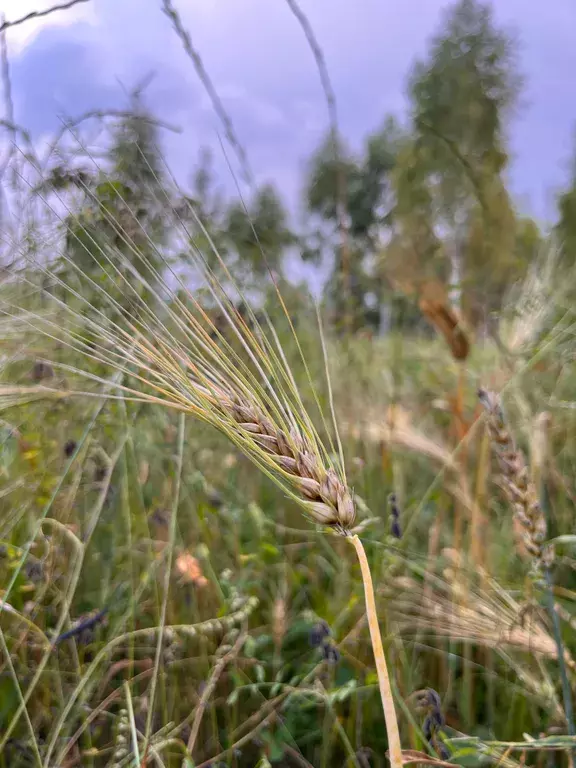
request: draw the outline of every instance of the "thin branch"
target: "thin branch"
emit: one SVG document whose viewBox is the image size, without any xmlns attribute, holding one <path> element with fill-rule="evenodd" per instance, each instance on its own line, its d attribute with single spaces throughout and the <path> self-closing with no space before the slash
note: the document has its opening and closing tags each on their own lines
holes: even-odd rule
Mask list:
<svg viewBox="0 0 576 768">
<path fill-rule="evenodd" d="M 204 66 L 202 59 L 193 44 L 190 35 L 184 26 L 180 17 L 171 0 L 162 0 L 162 9 L 171 21 L 174 29 L 181 41 L 185 51 L 193 63 L 195 70 L 211 100 L 214 108 L 225 129 L 226 138 L 233 148 L 239 160 L 245 180 L 251 185 L 253 184 L 253 174 L 250 168 L 246 152 L 237 137 L 231 120 L 225 109 L 221 100 Z"/>
<path fill-rule="evenodd" d="M 308 18 L 295 0 L 286 0 L 287 5 L 301 26 L 316 63 L 318 70 L 327 105 L 337 175 L 336 188 L 336 199 L 338 226 L 340 234 L 342 254 L 342 268 L 344 280 L 344 286 L 346 313 L 345 322 L 349 329 L 351 325 L 350 308 L 350 254 L 347 223 L 346 218 L 347 209 L 346 202 L 346 180 L 341 158 L 336 98 L 329 74 L 324 54 Z"/>
<path fill-rule="evenodd" d="M 69 0 L 69 2 L 56 5 L 42 11 L 33 11 L 22 17 L 13 21 L 3 21 L 0 25 L 0 33 L 4 32 L 7 29 L 21 24 L 35 18 L 40 18 L 48 15 L 54 12 L 68 9 L 80 3 L 89 2 L 89 0 Z"/>
</svg>

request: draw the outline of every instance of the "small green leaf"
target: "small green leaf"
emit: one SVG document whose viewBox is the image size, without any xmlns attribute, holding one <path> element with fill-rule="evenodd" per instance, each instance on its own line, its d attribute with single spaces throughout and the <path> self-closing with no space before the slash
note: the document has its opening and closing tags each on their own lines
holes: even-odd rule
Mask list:
<svg viewBox="0 0 576 768">
<path fill-rule="evenodd" d="M 245 641 L 244 646 L 244 653 L 246 657 L 250 658 L 254 658 L 256 648 L 255 644 L 255 640 L 250 636 L 248 636 Z"/>
</svg>

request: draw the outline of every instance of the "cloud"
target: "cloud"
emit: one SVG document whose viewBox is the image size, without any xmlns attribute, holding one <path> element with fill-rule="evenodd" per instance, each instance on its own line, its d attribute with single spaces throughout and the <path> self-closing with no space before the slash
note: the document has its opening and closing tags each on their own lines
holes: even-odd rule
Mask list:
<svg viewBox="0 0 576 768">
<path fill-rule="evenodd" d="M 130 88 L 151 70 L 157 73 L 147 92 L 148 101 L 160 118 L 182 126 L 182 136 L 165 135 L 167 157 L 182 179 L 189 173 L 201 144 L 213 146 L 218 168 L 231 190 L 234 185 L 221 152 L 218 135 L 224 132 L 187 56 L 161 8 L 161 0 L 95 0 L 79 6 L 79 21 L 63 12 L 25 41 L 24 47 L 10 47 L 17 118 L 42 135 L 59 124 L 57 113 L 77 114 L 88 108 L 119 106 Z M 313 57 L 298 23 L 283 0 L 196 0 L 174 0 L 248 154 L 257 178 L 274 178 L 295 207 L 306 160 L 328 127 L 326 103 Z M 402 116 L 406 109 L 405 81 L 415 59 L 424 55 L 429 37 L 437 31 L 442 10 L 449 4 L 441 0 L 396 0 L 392 3 L 370 0 L 354 3 L 335 3 L 331 0 L 300 0 L 320 41 L 337 97 L 340 126 L 353 147 L 359 147 L 364 137 L 379 126 L 387 112 Z M 499 0 L 495 11 L 498 21 L 516 26 L 522 43 L 521 64 L 526 76 L 526 106 L 510 128 L 513 163 L 510 173 L 512 188 L 523 205 L 540 216 L 553 216 L 553 199 L 549 191 L 565 182 L 565 167 L 571 153 L 572 131 L 576 118 L 570 75 L 576 68 L 576 49 L 568 37 L 576 24 L 574 0 L 559 0 L 546 6 L 515 0 Z M 24 0 L 11 0 L 10 16 L 24 6 Z"/>
<path fill-rule="evenodd" d="M 60 129 L 62 116 L 75 116 L 95 107 L 118 107 L 121 102 L 122 94 L 111 84 L 102 81 L 93 75 L 98 68 L 98 53 L 94 48 L 74 41 L 60 29 L 53 28 L 40 32 L 36 43 L 28 48 L 25 54 L 13 61 L 11 75 L 14 105 L 17 122 L 28 129 L 34 135 Z"/>
</svg>

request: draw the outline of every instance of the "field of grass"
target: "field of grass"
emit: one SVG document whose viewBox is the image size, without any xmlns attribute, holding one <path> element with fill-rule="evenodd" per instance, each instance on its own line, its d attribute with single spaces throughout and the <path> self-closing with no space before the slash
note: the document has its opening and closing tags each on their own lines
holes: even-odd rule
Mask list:
<svg viewBox="0 0 576 768">
<path fill-rule="evenodd" d="M 265 452 L 238 438 L 237 429 L 209 398 L 202 401 L 169 363 L 186 350 L 175 319 L 189 318 L 196 341 L 210 324 L 172 296 L 148 314 L 110 309 L 106 318 L 78 314 L 71 296 L 63 305 L 33 269 L 3 282 L 0 450 L 0 766 L 79 766 L 385 766 L 388 746 L 358 562 L 348 540 L 311 510 L 306 516 L 290 489 L 272 482 Z M 313 306 L 287 307 L 299 345 L 273 291 L 268 303 L 273 328 L 247 330 L 232 316 L 232 326 L 257 346 L 238 344 L 230 328 L 207 335 L 206 349 L 216 351 L 214 367 L 231 378 L 247 364 L 239 392 L 250 381 L 251 349 L 285 350 L 273 363 L 276 385 L 294 407 L 305 436 L 315 427 L 326 461 L 340 467 L 339 439 L 357 516 L 349 526 L 363 541 L 371 570 L 405 762 L 547 766 L 571 759 L 570 705 L 576 674 L 574 545 L 576 434 L 573 317 L 541 285 L 523 314 L 500 319 L 500 341 L 474 339 L 466 362 L 455 362 L 443 338 L 392 333 L 384 339 L 339 338 L 319 329 Z M 478 397 L 479 387 L 502 394 L 508 438 Z M 525 492 L 540 500 L 536 512 L 515 496 Z M 283 369 L 292 371 L 293 381 L 282 380 Z M 523 454 L 527 471 L 513 463 Z M 554 556 L 544 542 L 555 539 Z"/>
<path fill-rule="evenodd" d="M 490 26 L 490 9 L 480 3 L 458 2 L 444 39 L 433 44 L 431 60 L 412 89 L 411 129 L 389 117 L 357 157 L 349 156 L 339 132 L 335 99 L 321 48 L 298 3 L 287 2 L 315 56 L 328 107 L 331 131 L 311 161 L 304 196 L 311 232 L 294 232 L 274 186 L 256 187 L 234 128 L 175 7 L 165 0 L 162 7 L 205 89 L 243 173 L 236 200 L 220 196 L 207 154 L 199 162 L 189 189 L 181 190 L 162 159 L 160 131 L 175 129 L 147 112 L 142 96 L 150 77 L 134 90 L 127 110 L 91 111 L 69 122 L 43 147 L 14 122 L 6 30 L 38 16 L 38 12 L 2 25 L 0 41 L 7 151 L 0 174 L 0 768 L 218 768 L 347 768 L 573 766 L 576 738 L 573 698 L 576 681 L 576 402 L 574 276 L 567 270 L 573 191 L 564 196 L 556 240 L 517 212 L 505 184 L 504 112 L 516 94 L 506 38 Z M 332 272 L 318 302 L 288 278 L 298 252 L 310 264 L 332 261 Z M 41 15 L 85 1 L 72 0 Z"/>
</svg>

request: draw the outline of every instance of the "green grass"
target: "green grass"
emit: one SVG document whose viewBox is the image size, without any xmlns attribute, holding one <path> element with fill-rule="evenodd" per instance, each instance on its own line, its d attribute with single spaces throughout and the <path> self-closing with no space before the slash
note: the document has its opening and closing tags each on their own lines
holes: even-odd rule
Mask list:
<svg viewBox="0 0 576 768">
<path fill-rule="evenodd" d="M 231 283 L 224 261 L 208 266 L 190 243 L 190 258 L 208 286 L 198 307 L 200 292 L 175 295 L 162 286 L 160 248 L 138 248 L 122 228 L 125 249 L 95 241 L 87 230 L 82 248 L 98 270 L 80 269 L 69 254 L 47 269 L 33 262 L 0 284 L 3 347 L 0 371 L 0 598 L 0 766 L 252 766 L 256 765 L 385 766 L 388 746 L 366 616 L 361 572 L 349 542 L 302 516 L 303 500 L 262 450 L 237 437 L 235 424 L 199 386 L 213 376 L 251 393 L 287 434 L 287 407 L 326 465 L 337 467 L 354 493 L 360 535 L 368 556 L 404 748 L 434 754 L 439 744 L 424 738 L 434 714 L 450 761 L 463 765 L 566 762 L 570 748 L 553 627 L 544 610 L 545 591 L 529 576 L 530 564 L 515 534 L 511 509 L 497 485 L 477 393 L 479 384 L 502 392 L 512 432 L 534 468 L 544 446 L 533 419 L 544 410 L 552 416 L 544 463 L 539 464 L 551 537 L 573 533 L 575 498 L 574 321 L 550 285 L 539 284 L 531 305 L 555 310 L 499 319 L 505 344 L 521 321 L 534 332 L 508 352 L 490 340 L 475 339 L 465 364 L 454 361 L 442 339 L 397 328 L 385 339 L 341 338 L 318 326 L 315 307 L 305 296 L 285 290 L 286 312 L 272 284 L 253 303 L 268 314 L 249 330 L 236 318 L 234 328 L 216 332 L 208 320 L 218 300 L 231 312 L 223 286 Z M 572 540 L 559 541 L 552 575 L 570 688 L 574 687 L 575 562 Z M 414 708 L 414 693 L 430 687 L 440 694 L 441 714 Z M 402 537 L 392 537 L 388 498 L 393 491 L 399 500 Z M 56 643 L 56 638 L 105 608 L 107 613 L 85 631 Z M 185 374 L 175 362 L 184 351 L 196 367 Z M 159 280 L 146 284 L 133 275 L 140 265 Z M 116 213 L 102 206 L 108 224 L 117 227 Z M 36 361 L 51 361 L 40 381 Z M 273 380 L 275 401 L 263 381 Z"/>
<path fill-rule="evenodd" d="M 247 636 L 220 673 L 199 723 L 193 758 L 198 766 L 220 754 L 225 765 L 254 766 L 260 758 L 319 766 L 362 763 L 357 750 L 372 749 L 372 765 L 382 764 L 386 746 L 357 566 L 346 542 L 316 530 L 301 519 L 298 508 L 208 426 L 153 405 L 114 400 L 71 397 L 60 400 L 43 399 L 6 408 L 3 413 L 2 580 L 12 610 L 2 612 L 1 625 L 11 664 L 5 654 L 0 682 L 4 765 L 41 765 L 49 749 L 60 766 L 66 758 L 82 765 L 133 765 L 134 741 L 152 764 L 179 765 L 185 754 L 194 713 L 217 664 L 242 631 Z M 376 583 L 380 616 L 394 678 L 405 748 L 421 748 L 422 716 L 402 712 L 411 692 L 429 686 L 440 692 L 455 755 L 476 763 L 494 740 L 524 742 L 524 734 L 564 733 L 558 671 L 554 659 L 502 643 L 484 644 L 481 638 L 449 638 L 396 622 L 392 581 L 409 575 L 424 585 L 433 576 L 455 578 L 464 590 L 491 591 L 478 567 L 519 605 L 538 596 L 526 579 L 527 568 L 514 545 L 510 511 L 489 478 L 483 491 L 481 563 L 473 562 L 469 515 L 452 489 L 458 480 L 409 445 L 381 444 L 360 436 L 344 439 L 351 484 L 374 520 L 362 533 Z M 370 413 L 384 421 L 392 396 L 387 383 L 396 377 L 395 400 L 411 413 L 414 428 L 454 450 L 454 415 L 434 401 L 449 401 L 457 389 L 459 372 L 440 345 L 407 340 L 394 360 L 392 344 L 359 342 L 346 351 L 331 342 L 337 414 L 353 421 L 370 402 Z M 558 532 L 569 532 L 574 513 L 570 494 L 575 445 L 569 410 L 551 405 L 551 396 L 566 402 L 571 385 L 545 369 L 512 379 L 510 394 L 522 441 L 530 447 L 528 402 L 548 408 L 553 418 L 550 472 L 551 522 Z M 478 350 L 464 373 L 464 416 L 471 427 L 465 450 L 463 474 L 475 494 L 482 426 L 473 426 L 476 382 L 501 371 L 493 349 Z M 46 640 L 88 611 L 109 606 L 107 622 L 95 627 L 92 637 L 66 641 L 47 652 Z M 574 584 L 572 550 L 563 544 L 556 568 L 562 606 L 571 615 Z M 328 623 L 340 657 L 337 663 L 323 662 L 321 650 L 310 645 L 310 629 L 320 619 Z M 194 555 L 207 582 L 199 587 L 178 572 L 174 563 L 183 551 Z M 403 539 L 390 539 L 387 497 L 392 490 L 401 498 Z M 461 568 L 449 575 L 441 548 L 452 547 L 460 529 Z M 222 620 L 234 614 L 233 600 L 258 599 L 248 617 L 223 626 Z M 3 381 L 26 385 L 28 361 L 6 366 Z M 570 627 L 563 625 L 564 643 L 573 650 Z M 433 526 L 439 526 L 435 551 L 430 551 Z M 26 715 L 16 716 L 22 696 L 27 701 Z M 63 452 L 69 439 L 77 443 L 69 458 Z M 346 354 L 354 355 L 354 370 L 343 364 Z M 162 639 L 161 627 L 181 627 Z"/>
</svg>

